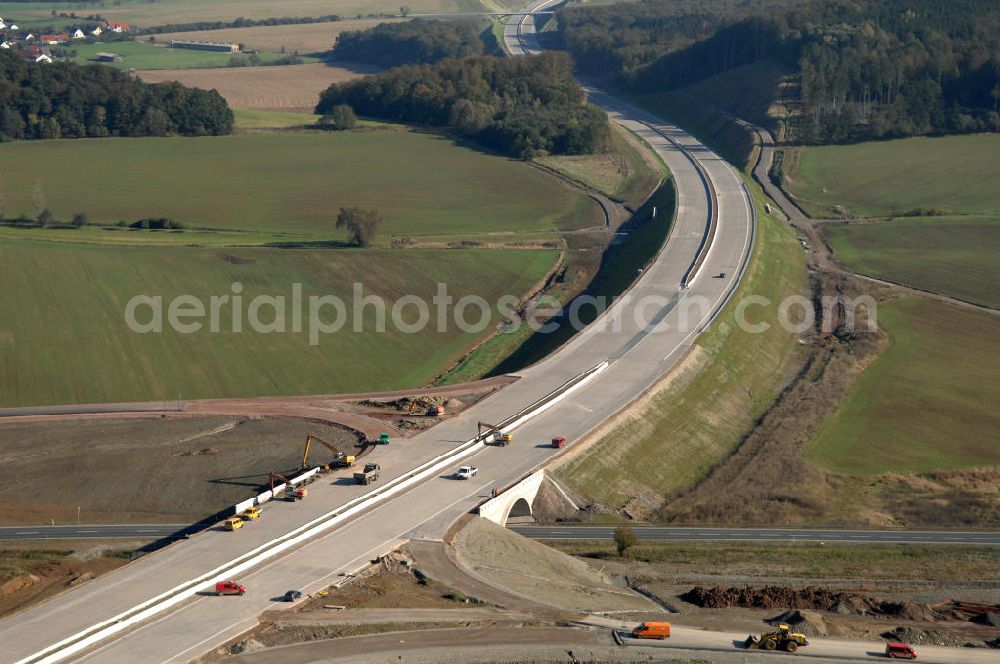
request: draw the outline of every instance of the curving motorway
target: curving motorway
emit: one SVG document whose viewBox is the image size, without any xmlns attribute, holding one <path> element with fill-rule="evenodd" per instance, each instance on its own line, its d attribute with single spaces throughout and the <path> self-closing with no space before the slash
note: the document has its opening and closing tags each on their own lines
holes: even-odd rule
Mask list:
<svg viewBox="0 0 1000 664">
<path fill-rule="evenodd" d="M 506 448 L 487 447 L 474 455 L 480 474 L 473 482 L 453 481 L 443 473 L 385 501 L 303 545 L 238 577 L 251 591 L 241 599 L 196 596 L 69 660 L 99 662 L 181 662 L 196 657 L 255 625 L 259 612 L 277 606 L 272 600 L 291 588 L 315 591 L 410 538 L 440 539 L 454 520 L 486 498 L 493 487 L 509 484 L 558 454 L 545 443 L 555 434 L 576 442 L 631 402 L 679 361 L 730 296 L 748 260 L 754 238 L 754 212 L 741 180 L 730 166 L 683 131 L 594 89 L 590 98 L 604 106 L 613 120 L 636 132 L 657 151 L 672 171 L 678 195 L 676 220 L 664 249 L 633 287 L 605 315 L 545 360 L 521 372 L 519 382 L 493 395 L 462 414 L 408 440 L 379 449 L 372 455 L 383 467 L 383 483 L 408 474 L 412 468 L 472 438 L 477 420 L 501 421 L 594 366 L 608 361 L 607 368 L 567 399 L 516 428 L 514 444 Z M 49 650 L 55 642 L 71 642 L 95 624 L 119 616 L 186 581 L 219 567 L 313 520 L 325 519 L 342 505 L 371 491 L 341 477 L 313 484 L 306 502 L 267 504 L 262 519 L 235 533 L 211 530 L 185 540 L 42 604 L 0 621 L 1 662 L 51 662 L 67 660 L 64 649 Z M 530 36 L 514 34 L 516 42 L 530 45 Z M 711 277 L 725 271 L 725 280 Z"/>
</svg>

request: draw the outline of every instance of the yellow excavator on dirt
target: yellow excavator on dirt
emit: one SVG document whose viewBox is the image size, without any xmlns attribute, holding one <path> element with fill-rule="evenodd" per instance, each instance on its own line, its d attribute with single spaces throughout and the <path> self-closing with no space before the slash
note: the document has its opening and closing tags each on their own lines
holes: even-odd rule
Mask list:
<svg viewBox="0 0 1000 664">
<path fill-rule="evenodd" d="M 309 468 L 308 461 L 308 457 L 311 447 L 312 442 L 314 441 L 328 448 L 333 454 L 333 458 L 330 463 L 325 465 L 327 468 L 348 468 L 354 465 L 356 458 L 354 455 L 348 455 L 329 443 L 314 435 L 309 435 L 306 439 L 302 458 L 301 467 L 303 469 Z"/>
<path fill-rule="evenodd" d="M 500 431 L 499 425 L 491 424 L 483 422 L 478 422 L 478 436 L 482 436 L 485 429 L 487 436 L 484 442 L 488 444 L 492 444 L 504 446 L 512 442 L 512 434 Z"/>
<path fill-rule="evenodd" d="M 745 642 L 745 648 L 750 649 L 755 649 L 771 651 L 779 649 L 792 653 L 796 652 L 799 647 L 803 647 L 809 644 L 805 634 L 792 632 L 788 624 L 780 624 L 775 631 L 764 633 L 759 636 L 749 635 Z"/>
</svg>

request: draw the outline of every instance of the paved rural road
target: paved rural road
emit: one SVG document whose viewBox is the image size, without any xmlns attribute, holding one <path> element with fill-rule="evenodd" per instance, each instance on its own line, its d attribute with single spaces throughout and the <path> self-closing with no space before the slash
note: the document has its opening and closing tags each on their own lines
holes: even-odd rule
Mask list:
<svg viewBox="0 0 1000 664">
<path fill-rule="evenodd" d="M 698 541 L 732 542 L 738 541 L 851 543 L 972 544 L 1000 546 L 1000 532 L 991 532 L 809 529 L 775 528 L 681 527 L 632 526 L 641 541 L 673 542 Z M 0 540 L 50 540 L 127 538 L 151 540 L 168 537 L 187 528 L 186 524 L 139 524 L 133 525 L 29 526 L 0 527 Z M 562 525 L 558 526 L 514 526 L 510 529 L 529 538 L 543 540 L 612 540 L 614 531 L 614 526 L 592 526 Z"/>
<path fill-rule="evenodd" d="M 292 588 L 310 592 L 368 564 L 369 560 L 411 538 L 440 538 L 456 517 L 480 504 L 494 486 L 506 486 L 559 453 L 546 443 L 554 435 L 563 435 L 571 445 L 620 410 L 679 362 L 701 330 L 728 298 L 751 250 L 754 229 L 752 212 L 739 176 L 723 160 L 683 132 L 613 99 L 601 96 L 613 118 L 639 133 L 660 155 L 671 169 L 678 194 L 678 212 L 665 248 L 634 285 L 609 312 L 548 358 L 522 372 L 519 382 L 484 399 L 464 413 L 414 437 L 373 451 L 372 460 L 381 463 L 383 481 L 406 475 L 417 465 L 474 437 L 477 421 L 499 422 L 596 364 L 610 360 L 609 368 L 567 400 L 517 428 L 513 446 L 485 449 L 474 456 L 480 475 L 471 482 L 453 481 L 444 472 L 279 558 L 267 562 L 238 578 L 251 589 L 245 597 L 196 597 L 99 646 L 75 660 L 98 662 L 178 662 L 190 660 L 253 627 L 262 611 L 283 606 L 271 600 Z M 0 661 L 38 661 L 38 652 L 251 551 L 311 520 L 320 519 L 348 501 L 372 491 L 341 476 L 313 484 L 305 502 L 267 504 L 262 518 L 236 533 L 210 530 L 183 541 L 0 622 Z M 710 216 L 709 188 L 703 177 L 713 182 L 718 213 L 716 238 L 707 254 L 702 275 L 691 280 L 686 290 L 679 287 L 701 248 Z M 727 279 L 711 278 L 717 272 L 726 272 Z"/>
<path fill-rule="evenodd" d="M 641 541 L 673 542 L 700 541 L 730 542 L 739 541 L 845 543 L 977 544 L 1000 546 L 1000 532 L 986 532 L 870 530 L 808 529 L 774 528 L 678 527 L 637 526 L 632 528 Z M 515 526 L 510 529 L 528 538 L 544 540 L 612 540 L 615 528 L 611 526 L 566 526 Z"/>
<path fill-rule="evenodd" d="M 151 540 L 169 537 L 189 527 L 189 524 L 123 524 L 119 525 L 76 525 L 38 526 L 14 526 L 0 527 L 0 540 L 48 540 L 125 538 Z"/>
</svg>

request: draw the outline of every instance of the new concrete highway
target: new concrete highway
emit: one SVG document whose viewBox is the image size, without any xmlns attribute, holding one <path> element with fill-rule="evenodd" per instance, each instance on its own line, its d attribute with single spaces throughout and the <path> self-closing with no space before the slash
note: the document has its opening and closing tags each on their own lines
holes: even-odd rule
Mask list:
<svg viewBox="0 0 1000 664">
<path fill-rule="evenodd" d="M 104 642 L 76 660 L 98 662 L 182 662 L 201 654 L 254 626 L 259 612 L 276 606 L 273 600 L 292 588 L 309 592 L 323 587 L 410 538 L 440 538 L 454 520 L 486 498 L 493 487 L 508 485 L 559 453 L 546 443 L 554 435 L 565 436 L 571 445 L 636 398 L 680 360 L 735 287 L 752 247 L 754 216 L 739 176 L 722 160 L 678 128 L 665 125 L 609 97 L 600 96 L 614 118 L 641 134 L 671 168 L 678 194 L 677 214 L 665 248 L 632 288 L 606 314 L 547 359 L 520 373 L 521 379 L 458 416 L 412 438 L 376 450 L 370 459 L 382 463 L 382 483 L 406 474 L 419 463 L 451 449 L 474 436 L 477 421 L 501 421 L 594 365 L 609 360 L 609 367 L 571 397 L 516 429 L 512 446 L 484 448 L 472 461 L 480 468 L 479 477 L 467 482 L 452 480 L 446 472 L 384 502 L 297 549 L 239 576 L 250 589 L 246 597 L 196 597 Z M 265 504 L 263 517 L 235 533 L 216 530 L 201 533 L 0 622 L 1 661 L 60 661 L 59 653 L 39 656 L 47 648 L 132 608 L 275 539 L 312 519 L 321 519 L 341 505 L 372 490 L 354 484 L 343 474 L 314 484 L 305 502 Z M 680 284 L 701 252 L 713 206 L 717 214 L 717 229 L 701 270 L 684 289 Z"/>
<path fill-rule="evenodd" d="M 687 542 L 694 541 L 717 542 L 758 542 L 793 543 L 798 542 L 859 544 L 863 543 L 896 544 L 936 544 L 987 545 L 1000 546 L 1000 532 L 987 532 L 871 530 L 780 528 L 676 527 L 632 526 L 640 542 Z M 512 530 L 526 537 L 542 540 L 612 540 L 615 526 L 593 526 L 561 525 L 557 526 L 512 526 Z"/>
</svg>

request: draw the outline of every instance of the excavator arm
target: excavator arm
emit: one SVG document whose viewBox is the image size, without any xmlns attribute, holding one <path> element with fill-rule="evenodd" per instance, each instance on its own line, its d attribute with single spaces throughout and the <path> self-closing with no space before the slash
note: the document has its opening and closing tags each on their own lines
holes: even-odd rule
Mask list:
<svg viewBox="0 0 1000 664">
<path fill-rule="evenodd" d="M 354 457 L 346 454 L 333 445 L 314 435 L 308 435 L 305 443 L 302 464 L 303 470 L 309 466 L 307 461 L 312 442 L 314 441 L 324 446 L 332 452 L 334 456 L 334 461 L 345 461 L 349 463 L 353 463 Z"/>
</svg>

